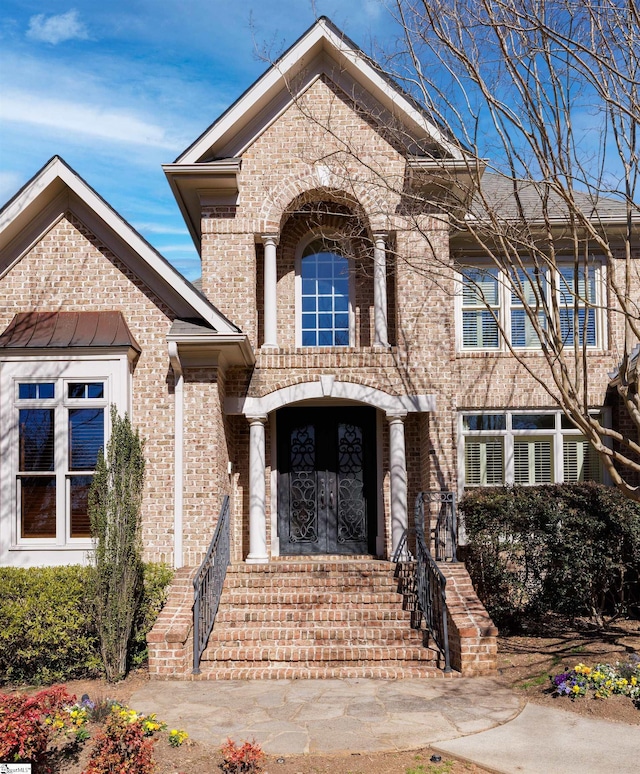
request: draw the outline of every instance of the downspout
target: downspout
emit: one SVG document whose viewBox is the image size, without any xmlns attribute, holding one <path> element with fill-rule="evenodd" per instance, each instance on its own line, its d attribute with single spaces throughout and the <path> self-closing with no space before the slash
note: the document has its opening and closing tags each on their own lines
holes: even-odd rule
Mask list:
<svg viewBox="0 0 640 774">
<path fill-rule="evenodd" d="M 177 342 L 168 341 L 169 358 L 174 374 L 174 569 L 182 568 L 184 562 L 183 551 L 183 496 L 184 474 L 184 381 L 182 365 L 180 361 Z"/>
</svg>

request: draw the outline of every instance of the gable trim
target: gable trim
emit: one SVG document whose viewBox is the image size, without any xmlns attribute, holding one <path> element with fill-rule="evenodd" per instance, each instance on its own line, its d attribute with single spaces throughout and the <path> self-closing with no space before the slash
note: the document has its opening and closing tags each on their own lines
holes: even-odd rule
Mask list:
<svg viewBox="0 0 640 774">
<path fill-rule="evenodd" d="M 320 17 L 316 23 L 305 33 L 232 105 L 188 148 L 175 160 L 174 164 L 192 164 L 207 160 L 211 148 L 218 143 L 239 124 L 248 122 L 251 116 L 260 112 L 296 74 L 309 65 L 316 56 L 324 50 L 364 88 L 380 101 L 383 107 L 392 108 L 404 115 L 410 122 L 419 127 L 453 158 L 460 160 L 464 157 L 462 149 L 448 138 L 407 95 L 402 92 L 399 86 L 383 75 L 357 46 L 325 17 Z"/>
<path fill-rule="evenodd" d="M 0 278 L 18 262 L 33 245 L 47 231 L 69 210 L 75 215 L 120 259 L 171 308 L 182 315 L 200 317 L 216 331 L 228 334 L 239 333 L 239 329 L 221 313 L 203 296 L 72 169 L 59 156 L 54 156 L 5 206 L 0 212 Z M 33 230 L 40 236 L 34 238 Z"/>
</svg>

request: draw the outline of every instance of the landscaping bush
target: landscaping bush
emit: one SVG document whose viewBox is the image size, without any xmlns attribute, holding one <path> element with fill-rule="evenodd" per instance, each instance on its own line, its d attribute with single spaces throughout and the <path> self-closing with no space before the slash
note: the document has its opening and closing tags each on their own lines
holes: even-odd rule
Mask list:
<svg viewBox="0 0 640 774">
<path fill-rule="evenodd" d="M 87 596 L 89 568 L 80 566 L 64 566 L 47 568 L 0 568 L 0 684 L 45 684 L 96 675 L 102 672 L 102 667 L 97 636 L 91 620 Z M 144 594 L 138 611 L 130 658 L 133 666 L 141 665 L 146 658 L 146 634 L 153 624 L 165 601 L 167 589 L 173 574 L 167 565 L 150 563 L 144 567 Z"/>
<path fill-rule="evenodd" d="M 10 683 L 46 684 L 99 673 L 101 664 L 96 635 L 88 616 L 89 605 L 86 596 L 88 569 L 79 565 L 41 568 L 0 568 L 0 679 L 3 684 Z"/>
<path fill-rule="evenodd" d="M 478 594 L 496 623 L 503 628 L 519 628 L 525 621 L 538 620 L 544 612 L 557 612 L 570 618 L 588 614 L 601 626 L 603 613 L 620 613 L 638 606 L 638 580 L 640 573 L 640 505 L 627 499 L 617 490 L 593 482 L 529 487 L 483 488 L 467 492 L 460 503 L 468 536 L 467 565 Z"/>
<path fill-rule="evenodd" d="M 135 624 L 143 595 L 144 579 L 141 533 L 141 508 L 145 466 L 143 450 L 144 443 L 127 415 L 119 416 L 115 407 L 111 405 L 111 434 L 105 451 L 100 453 L 88 498 L 88 509 L 94 545 L 90 578 L 92 612 L 100 643 L 100 650 L 107 680 L 112 682 L 124 678 L 130 665 L 130 656 Z"/>
<path fill-rule="evenodd" d="M 18 694 L 10 695 L 0 694 L 0 760 L 7 762 L 21 762 L 28 761 L 34 763 L 41 774 L 48 774 L 52 771 L 47 760 L 47 749 L 52 740 L 59 735 L 69 734 L 78 738 L 78 723 L 72 718 L 71 709 L 75 697 L 67 692 L 63 686 L 56 686 L 42 691 L 32 696 Z"/>
</svg>

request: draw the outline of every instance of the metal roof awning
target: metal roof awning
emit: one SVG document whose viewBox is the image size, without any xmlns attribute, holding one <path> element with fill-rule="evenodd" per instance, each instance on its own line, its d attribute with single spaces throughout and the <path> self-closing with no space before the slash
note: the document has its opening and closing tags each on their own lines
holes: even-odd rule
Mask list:
<svg viewBox="0 0 640 774">
<path fill-rule="evenodd" d="M 141 349 L 128 327 L 122 312 L 116 311 L 102 311 L 98 312 L 29 312 L 16 314 L 9 325 L 0 335 L 0 349 L 48 348 L 115 347 L 129 347 L 139 353 Z"/>
</svg>

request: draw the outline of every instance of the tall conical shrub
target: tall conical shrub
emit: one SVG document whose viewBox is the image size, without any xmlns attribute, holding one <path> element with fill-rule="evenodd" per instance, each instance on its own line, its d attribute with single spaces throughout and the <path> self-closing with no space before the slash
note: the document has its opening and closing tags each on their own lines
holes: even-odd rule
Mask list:
<svg viewBox="0 0 640 774">
<path fill-rule="evenodd" d="M 91 587 L 94 618 L 99 637 L 101 654 L 107 679 L 112 682 L 123 678 L 127 672 L 127 657 L 135 618 L 143 590 L 143 573 L 141 537 L 141 504 L 145 465 L 142 440 L 132 426 L 128 416 L 120 417 L 113 405 L 111 411 L 111 434 L 105 454 L 100 454 L 89 496 L 89 515 L 94 543 Z"/>
</svg>

